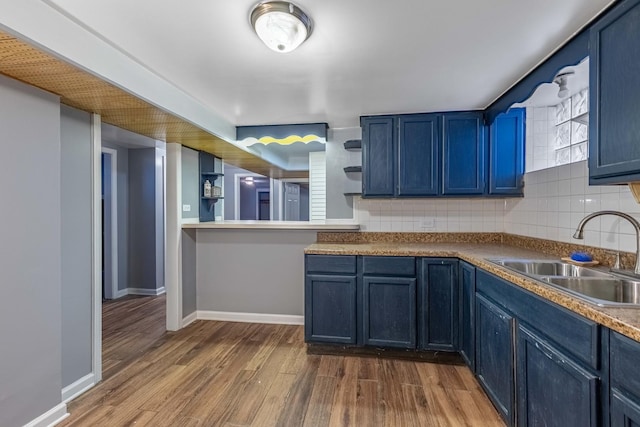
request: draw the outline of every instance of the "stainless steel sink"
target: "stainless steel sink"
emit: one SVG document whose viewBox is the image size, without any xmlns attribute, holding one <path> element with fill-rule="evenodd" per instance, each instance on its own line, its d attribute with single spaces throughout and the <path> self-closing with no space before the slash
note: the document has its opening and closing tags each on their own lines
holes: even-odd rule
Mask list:
<svg viewBox="0 0 640 427">
<path fill-rule="evenodd" d="M 640 308 L 640 280 L 633 280 L 604 270 L 582 267 L 560 261 L 517 259 L 492 259 L 491 262 L 548 284 L 558 289 L 566 291 L 586 301 L 599 306 L 615 306 Z"/>
<path fill-rule="evenodd" d="M 640 305 L 640 281 L 636 281 L 619 278 L 571 277 L 542 277 L 542 280 L 553 285 L 580 295 L 589 299 L 595 304 L 603 306 L 633 304 Z"/>
<path fill-rule="evenodd" d="M 613 277 L 610 273 L 578 266 L 560 261 L 534 260 L 490 260 L 497 264 L 524 274 L 534 276 L 552 276 L 575 277 Z"/>
</svg>

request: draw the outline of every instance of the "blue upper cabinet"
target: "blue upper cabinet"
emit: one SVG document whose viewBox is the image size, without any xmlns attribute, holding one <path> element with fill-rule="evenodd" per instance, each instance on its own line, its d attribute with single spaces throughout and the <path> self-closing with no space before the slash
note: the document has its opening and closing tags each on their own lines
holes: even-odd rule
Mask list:
<svg viewBox="0 0 640 427">
<path fill-rule="evenodd" d="M 389 116 L 371 116 L 361 118 L 361 124 L 363 131 L 363 197 L 413 197 L 483 195 L 487 194 L 486 177 L 487 155 L 484 120 L 481 112 L 456 112 L 450 113 L 416 114 Z"/>
<path fill-rule="evenodd" d="M 398 153 L 398 177 L 397 196 L 414 196 L 437 195 L 439 186 L 439 118 L 438 114 L 420 114 L 414 115 L 398 116 L 399 128 Z"/>
<path fill-rule="evenodd" d="M 363 131 L 362 145 L 363 167 L 363 197 L 393 197 L 395 193 L 395 153 L 397 133 L 396 134 L 397 121 L 394 117 L 363 117 L 361 124 Z"/>
<path fill-rule="evenodd" d="M 448 113 L 443 116 L 443 180 L 442 195 L 479 195 L 485 193 L 485 145 L 483 116 L 482 112 L 463 112 L 461 113 Z"/>
<path fill-rule="evenodd" d="M 639 71 L 640 59 L 640 0 L 627 0 L 620 3 L 590 28 L 590 115 L 589 168 L 590 184 L 607 184 L 640 181 L 640 102 L 640 75 Z"/>
<path fill-rule="evenodd" d="M 494 195 L 523 195 L 524 153 L 525 118 L 525 108 L 512 108 L 508 112 L 498 115 L 490 127 L 490 150 L 489 167 L 490 171 L 489 194 Z"/>
</svg>

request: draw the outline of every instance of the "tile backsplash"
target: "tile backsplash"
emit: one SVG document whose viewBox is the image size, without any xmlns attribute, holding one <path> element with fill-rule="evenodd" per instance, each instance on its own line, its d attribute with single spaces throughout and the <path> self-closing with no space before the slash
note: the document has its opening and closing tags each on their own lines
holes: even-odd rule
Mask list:
<svg viewBox="0 0 640 427">
<path fill-rule="evenodd" d="M 626 185 L 614 186 L 588 186 L 587 161 L 530 172 L 525 175 L 525 197 L 521 199 L 505 199 L 504 231 L 508 233 L 572 243 L 580 242 L 572 238 L 579 221 L 586 215 L 601 210 L 615 210 L 624 212 L 640 219 L 640 207 Z M 627 221 L 614 216 L 603 216 L 592 219 L 585 227 L 584 240 L 586 245 L 635 253 L 636 247 L 635 232 L 632 225 Z"/>
<path fill-rule="evenodd" d="M 402 232 L 500 232 L 572 243 L 580 243 L 572 237 L 578 222 L 587 214 L 600 210 L 618 210 L 629 214 L 640 220 L 640 208 L 627 186 L 588 186 L 588 174 L 586 161 L 526 173 L 525 178 L 525 197 L 505 199 L 357 199 L 355 206 L 357 217 L 363 231 Z M 585 228 L 584 241 L 586 245 L 630 252 L 636 251 L 635 232 L 631 224 L 624 220 L 613 216 L 603 216 L 591 220 Z"/>
</svg>

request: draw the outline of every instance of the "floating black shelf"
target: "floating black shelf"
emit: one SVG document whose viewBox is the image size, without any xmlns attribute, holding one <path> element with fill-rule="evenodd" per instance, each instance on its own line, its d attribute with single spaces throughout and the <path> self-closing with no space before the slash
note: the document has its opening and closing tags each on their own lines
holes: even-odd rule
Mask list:
<svg viewBox="0 0 640 427">
<path fill-rule="evenodd" d="M 363 193 L 359 192 L 349 192 L 345 193 L 342 193 L 346 196 L 359 196 Z"/>
<path fill-rule="evenodd" d="M 362 166 L 348 166 L 343 168 L 345 173 L 362 172 Z"/>
<path fill-rule="evenodd" d="M 218 177 L 220 176 L 224 176 L 224 174 L 223 173 L 211 172 L 202 172 L 201 175 L 206 176 L 214 176 Z"/>
<path fill-rule="evenodd" d="M 361 140 L 359 139 L 357 140 L 351 140 L 345 141 L 343 145 L 346 150 L 357 150 L 361 149 Z"/>
</svg>

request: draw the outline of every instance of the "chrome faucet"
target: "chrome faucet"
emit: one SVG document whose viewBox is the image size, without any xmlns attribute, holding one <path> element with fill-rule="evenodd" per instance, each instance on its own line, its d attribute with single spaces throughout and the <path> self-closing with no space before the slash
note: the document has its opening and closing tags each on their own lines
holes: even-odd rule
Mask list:
<svg viewBox="0 0 640 427">
<path fill-rule="evenodd" d="M 578 225 L 576 231 L 572 237 L 576 239 L 583 239 L 583 231 L 587 222 L 596 217 L 604 215 L 614 215 L 628 220 L 633 226 L 636 232 L 636 262 L 633 275 L 640 276 L 640 223 L 636 219 L 629 215 L 622 212 L 604 210 L 606 211 L 598 211 L 590 214 L 583 218 Z"/>
</svg>

